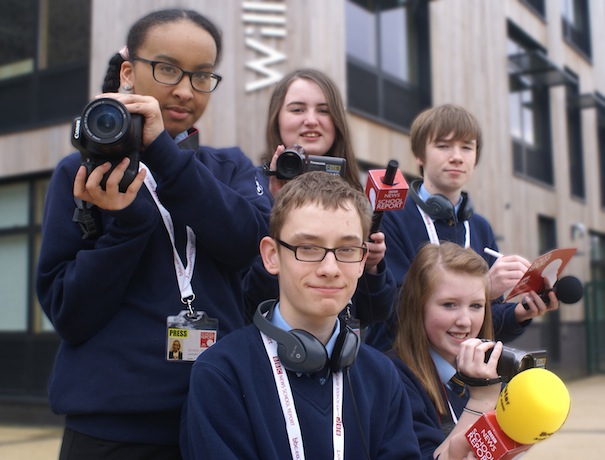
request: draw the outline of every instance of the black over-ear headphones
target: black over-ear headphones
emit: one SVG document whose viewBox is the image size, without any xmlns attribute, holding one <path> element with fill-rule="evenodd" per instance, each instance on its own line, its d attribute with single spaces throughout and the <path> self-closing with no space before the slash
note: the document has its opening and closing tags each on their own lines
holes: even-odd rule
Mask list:
<svg viewBox="0 0 605 460">
<path fill-rule="evenodd" d="M 355 360 L 360 346 L 359 336 L 340 318 L 340 331 L 331 357 L 328 361 L 327 351 L 324 346 L 316 337 L 304 330 L 296 329 L 285 331 L 272 324 L 270 320 L 277 301 L 269 300 L 261 303 L 254 314 L 253 321 L 259 330 L 278 343 L 278 355 L 283 366 L 292 372 L 312 374 L 321 370 L 329 363 L 331 372 L 338 372 L 351 366 Z"/>
<path fill-rule="evenodd" d="M 408 193 L 416 204 L 430 217 L 434 220 L 438 220 L 459 222 L 467 220 L 472 216 L 473 210 L 472 201 L 466 192 L 461 192 L 462 201 L 456 214 L 455 208 L 446 196 L 442 194 L 434 194 L 429 197 L 426 202 L 421 199 L 418 193 L 422 180 L 417 180 L 413 182 L 409 188 Z"/>
</svg>

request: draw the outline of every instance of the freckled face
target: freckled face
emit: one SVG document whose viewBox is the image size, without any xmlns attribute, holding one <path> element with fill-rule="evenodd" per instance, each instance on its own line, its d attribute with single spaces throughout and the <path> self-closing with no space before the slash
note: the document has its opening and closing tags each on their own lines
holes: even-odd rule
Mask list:
<svg viewBox="0 0 605 460">
<path fill-rule="evenodd" d="M 424 308 L 424 325 L 426 334 L 433 349 L 455 367 L 455 360 L 460 348 L 460 344 L 467 339 L 477 337 L 482 327 L 485 316 L 485 309 L 486 299 L 484 278 L 451 272 L 443 270 L 443 275 L 436 289 L 429 298 Z"/>
</svg>

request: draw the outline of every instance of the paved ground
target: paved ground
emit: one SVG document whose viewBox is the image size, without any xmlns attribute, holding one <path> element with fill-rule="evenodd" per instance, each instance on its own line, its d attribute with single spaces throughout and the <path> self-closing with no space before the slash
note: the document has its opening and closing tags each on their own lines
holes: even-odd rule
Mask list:
<svg viewBox="0 0 605 460">
<path fill-rule="evenodd" d="M 567 385 L 571 395 L 572 405 L 570 414 L 564 426 L 551 438 L 532 447 L 523 458 L 523 460 L 605 460 L 605 375 L 573 381 Z M 50 427 L 18 426 L 0 425 L 0 459 L 57 460 L 63 428 L 54 426 Z"/>
</svg>

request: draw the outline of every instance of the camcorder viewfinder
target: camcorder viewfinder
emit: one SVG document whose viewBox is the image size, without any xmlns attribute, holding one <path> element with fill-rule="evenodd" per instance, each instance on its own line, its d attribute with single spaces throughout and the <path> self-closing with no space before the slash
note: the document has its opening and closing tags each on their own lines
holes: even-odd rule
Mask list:
<svg viewBox="0 0 605 460">
<path fill-rule="evenodd" d="M 502 378 L 502 383 L 507 383 L 517 374 L 525 370 L 532 368 L 545 368 L 547 360 L 547 352 L 544 350 L 526 351 L 505 346 L 503 346 L 502 352 L 497 365 L 497 372 Z M 485 361 L 487 362 L 492 353 L 493 349 L 489 349 L 486 353 Z"/>
<path fill-rule="evenodd" d="M 72 145 L 81 152 L 81 164 L 85 166 L 87 171 L 87 176 L 98 166 L 109 161 L 112 165 L 110 170 L 102 177 L 101 186 L 104 190 L 108 176 L 125 157 L 129 158 L 130 162 L 119 184 L 119 192 L 125 192 L 138 173 L 140 155 L 142 144 L 143 116 L 139 114 L 131 114 L 121 102 L 111 98 L 99 98 L 89 103 L 84 109 L 81 116 L 74 119 L 72 133 Z"/>
<path fill-rule="evenodd" d="M 338 158 L 327 156 L 317 156 L 305 154 L 304 148 L 298 145 L 294 146 L 285 150 L 277 159 L 275 176 L 279 179 L 290 180 L 304 173 L 312 171 L 322 171 L 339 175 L 344 178 L 346 170 L 346 160 L 342 158 Z"/>
</svg>

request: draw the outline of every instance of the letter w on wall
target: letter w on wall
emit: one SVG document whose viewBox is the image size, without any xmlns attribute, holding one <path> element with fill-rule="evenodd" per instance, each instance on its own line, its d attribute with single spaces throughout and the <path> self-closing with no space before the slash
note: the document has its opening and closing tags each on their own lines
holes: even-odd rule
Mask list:
<svg viewBox="0 0 605 460">
<path fill-rule="evenodd" d="M 266 77 L 246 84 L 246 92 L 252 92 L 268 86 L 278 82 L 283 76 L 281 73 L 271 69 L 268 66 L 285 61 L 286 57 L 283 53 L 266 46 L 252 38 L 246 38 L 245 42 L 247 47 L 252 49 L 266 56 L 246 63 L 246 68 L 254 71 Z"/>
</svg>

